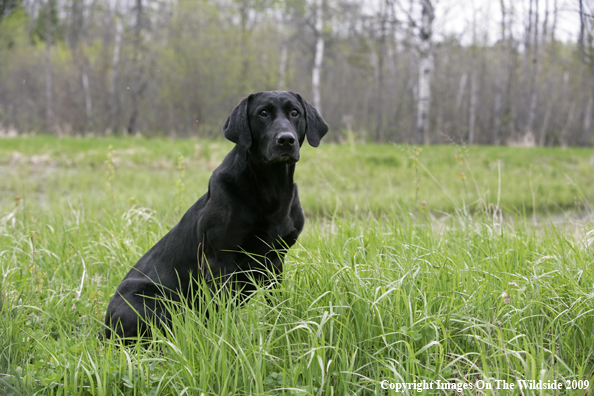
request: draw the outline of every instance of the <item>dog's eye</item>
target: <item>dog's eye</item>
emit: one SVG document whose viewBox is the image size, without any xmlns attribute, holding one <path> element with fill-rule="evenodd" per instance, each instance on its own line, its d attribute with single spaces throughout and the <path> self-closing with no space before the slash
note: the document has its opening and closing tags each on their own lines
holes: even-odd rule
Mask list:
<svg viewBox="0 0 594 396">
<path fill-rule="evenodd" d="M 261 110 L 259 113 L 260 116 L 264 117 L 268 117 L 269 113 L 265 110 Z"/>
<path fill-rule="evenodd" d="M 300 114 L 299 113 L 297 110 L 293 109 L 290 114 L 292 117 L 296 117 Z"/>
</svg>

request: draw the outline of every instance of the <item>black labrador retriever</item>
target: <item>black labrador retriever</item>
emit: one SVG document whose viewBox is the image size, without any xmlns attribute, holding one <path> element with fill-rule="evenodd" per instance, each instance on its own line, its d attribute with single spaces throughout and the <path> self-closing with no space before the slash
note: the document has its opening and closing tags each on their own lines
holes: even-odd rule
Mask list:
<svg viewBox="0 0 594 396">
<path fill-rule="evenodd" d="M 232 111 L 223 127 L 224 136 L 236 144 L 210 178 L 208 190 L 183 216 L 179 222 L 137 262 L 118 287 L 108 306 L 105 321 L 105 336 L 109 338 L 114 334 L 126 339 L 147 336 L 150 328 L 149 322 L 161 327 L 171 321 L 164 301 L 193 301 L 202 297 L 193 294 L 198 282 L 205 282 L 214 293 L 224 288 L 238 294 L 245 300 L 256 290 L 255 282 L 272 283 L 272 276 L 281 275 L 285 253 L 296 241 L 303 228 L 304 218 L 296 185 L 293 180 L 295 165 L 300 156 L 300 148 L 306 137 L 311 146 L 317 147 L 328 130 L 327 125 L 316 110 L 297 93 L 273 91 L 252 94 L 242 100 Z"/>
</svg>

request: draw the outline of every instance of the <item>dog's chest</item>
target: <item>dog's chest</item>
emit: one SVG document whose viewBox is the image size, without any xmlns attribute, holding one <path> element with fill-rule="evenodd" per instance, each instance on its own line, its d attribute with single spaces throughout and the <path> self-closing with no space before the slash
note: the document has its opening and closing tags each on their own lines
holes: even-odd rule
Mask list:
<svg viewBox="0 0 594 396">
<path fill-rule="evenodd" d="M 290 216 L 284 216 L 282 220 L 274 218 L 272 221 L 268 222 L 266 233 L 269 239 L 271 239 L 275 241 L 279 239 L 284 239 L 286 235 L 290 234 L 294 229 L 294 223 Z"/>
<path fill-rule="evenodd" d="M 273 210 L 268 211 L 264 210 L 259 218 L 254 223 L 254 228 L 252 231 L 256 239 L 261 241 L 268 246 L 273 246 L 276 248 L 285 247 L 284 244 L 279 242 L 281 240 L 286 240 L 287 236 L 294 234 L 296 232 L 298 233 L 302 230 L 296 230 L 296 222 L 293 218 L 290 205 L 289 207 L 278 207 Z"/>
</svg>

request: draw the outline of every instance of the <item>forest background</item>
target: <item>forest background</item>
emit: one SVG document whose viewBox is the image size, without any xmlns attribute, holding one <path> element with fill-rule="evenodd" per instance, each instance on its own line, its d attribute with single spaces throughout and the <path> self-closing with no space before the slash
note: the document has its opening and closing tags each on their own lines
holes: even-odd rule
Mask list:
<svg viewBox="0 0 594 396">
<path fill-rule="evenodd" d="M 589 146 L 593 145 L 594 80 L 594 2 L 579 0 L 502 0 L 496 1 L 400 0 L 0 0 L 0 136 L 45 133 L 60 135 L 131 135 L 210 138 L 221 136 L 220 129 L 230 110 L 243 97 L 252 91 L 284 89 L 300 92 L 319 108 L 333 131 L 328 139 L 336 141 L 356 140 L 377 142 Z"/>
</svg>

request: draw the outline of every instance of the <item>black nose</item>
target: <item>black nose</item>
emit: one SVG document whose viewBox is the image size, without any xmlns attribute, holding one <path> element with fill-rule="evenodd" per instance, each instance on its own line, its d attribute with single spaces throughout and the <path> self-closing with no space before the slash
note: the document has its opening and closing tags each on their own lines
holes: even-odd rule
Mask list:
<svg viewBox="0 0 594 396">
<path fill-rule="evenodd" d="M 277 137 L 277 144 L 284 148 L 288 148 L 292 146 L 295 142 L 295 138 L 293 134 L 289 132 L 281 132 Z"/>
</svg>

